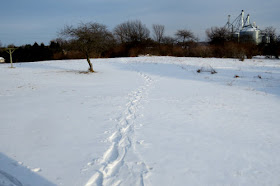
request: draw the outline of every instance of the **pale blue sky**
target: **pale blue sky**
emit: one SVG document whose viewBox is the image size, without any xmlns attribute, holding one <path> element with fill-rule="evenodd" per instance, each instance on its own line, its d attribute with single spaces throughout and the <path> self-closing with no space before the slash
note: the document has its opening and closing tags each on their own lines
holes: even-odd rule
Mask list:
<svg viewBox="0 0 280 186">
<path fill-rule="evenodd" d="M 165 25 L 166 31 L 166 35 L 173 36 L 177 29 L 191 29 L 202 42 L 205 38 L 205 30 L 213 26 L 224 26 L 227 21 L 227 15 L 231 14 L 233 19 L 239 15 L 243 8 L 246 14 L 251 14 L 251 20 L 256 22 L 261 29 L 271 25 L 277 28 L 277 32 L 280 33 L 280 0 L 269 0 L 265 1 L 255 0 L 238 0 L 234 1 L 218 0 L 211 0 L 207 1 L 197 0 L 105 0 L 11 0 L 1 0 L 0 13 L 0 40 L 3 45 L 12 44 L 18 45 L 38 43 L 44 42 L 49 45 L 49 41 L 57 37 L 57 32 L 63 28 L 65 24 L 77 25 L 80 22 L 87 22 L 91 21 L 106 24 L 111 31 L 116 25 L 127 21 L 136 19 L 140 20 L 151 30 L 152 24 L 160 24 Z"/>
</svg>

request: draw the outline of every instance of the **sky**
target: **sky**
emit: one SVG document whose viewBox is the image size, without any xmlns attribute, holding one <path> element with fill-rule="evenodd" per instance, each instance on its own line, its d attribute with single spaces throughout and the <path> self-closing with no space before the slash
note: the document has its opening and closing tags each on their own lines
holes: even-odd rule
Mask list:
<svg viewBox="0 0 280 186">
<path fill-rule="evenodd" d="M 180 29 L 189 29 L 202 41 L 206 40 L 205 30 L 214 26 L 225 26 L 229 14 L 234 19 L 244 10 L 246 15 L 249 13 L 252 22 L 256 22 L 260 29 L 270 26 L 276 28 L 277 33 L 280 34 L 280 0 L 269 0 L 265 1 L 257 0 L 237 0 L 233 1 L 221 0 L 213 0 L 209 1 L 199 0 L 1 0 L 0 13 L 0 41 L 3 46 L 13 44 L 18 46 L 26 44 L 41 43 L 48 45 L 50 41 L 58 37 L 58 32 L 66 25 L 77 25 L 82 22 L 97 22 L 106 25 L 109 30 L 113 30 L 115 26 L 126 21 L 139 20 L 151 30 L 153 24 L 160 24 L 165 26 L 165 36 L 174 36 L 175 32 Z"/>
</svg>

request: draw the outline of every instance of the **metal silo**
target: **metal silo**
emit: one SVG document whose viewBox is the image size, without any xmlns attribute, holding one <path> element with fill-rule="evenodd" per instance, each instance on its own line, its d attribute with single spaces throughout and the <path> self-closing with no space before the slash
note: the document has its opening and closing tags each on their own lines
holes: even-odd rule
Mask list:
<svg viewBox="0 0 280 186">
<path fill-rule="evenodd" d="M 256 27 L 254 27 L 254 26 L 250 24 L 251 25 L 247 25 L 242 28 L 239 33 L 240 41 L 241 42 L 251 42 L 257 44 L 259 44 L 262 40 L 262 38 L 260 36 L 260 30 Z"/>
<path fill-rule="evenodd" d="M 240 15 L 232 22 L 230 22 L 230 16 L 228 16 L 228 21 L 226 25 L 227 28 L 231 31 L 233 38 L 237 40 L 239 42 L 249 42 L 257 44 L 261 43 L 264 38 L 262 37 L 260 29 L 257 27 L 255 21 L 252 25 L 250 22 L 250 15 L 248 14 L 246 18 L 246 20 L 244 16 L 244 10 L 242 10 Z"/>
</svg>

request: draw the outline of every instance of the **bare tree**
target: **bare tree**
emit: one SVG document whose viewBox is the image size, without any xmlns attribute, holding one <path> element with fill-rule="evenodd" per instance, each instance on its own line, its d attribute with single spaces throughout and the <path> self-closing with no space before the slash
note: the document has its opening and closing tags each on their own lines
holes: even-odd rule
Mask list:
<svg viewBox="0 0 280 186">
<path fill-rule="evenodd" d="M 180 42 L 183 46 L 184 47 L 186 48 L 186 43 L 189 42 L 193 42 L 197 40 L 197 39 L 191 31 L 186 29 L 182 29 L 184 30 L 178 30 L 175 34 L 176 38 L 177 37 L 179 44 Z"/>
<path fill-rule="evenodd" d="M 266 27 L 262 32 L 263 35 L 269 38 L 268 43 L 265 44 L 263 50 L 264 54 L 268 56 L 275 56 L 275 58 L 279 59 L 280 49 L 280 36 L 277 37 L 276 28 L 275 28 L 271 26 L 270 27 Z"/>
<path fill-rule="evenodd" d="M 89 70 L 90 72 L 94 72 L 91 61 L 90 60 L 90 55 L 93 51 L 97 54 L 99 54 L 109 48 L 113 40 L 113 36 L 108 30 L 106 26 L 98 23 L 93 23 L 89 22 L 91 23 L 80 23 L 79 26 L 75 27 L 66 25 L 60 32 L 60 34 L 65 40 L 64 44 L 68 44 L 67 45 L 70 49 L 77 50 L 83 53 L 85 56 L 89 65 Z"/>
<path fill-rule="evenodd" d="M 162 42 L 164 35 L 165 28 L 164 25 L 154 24 L 153 26 L 154 38 L 156 42 L 160 44 Z"/>
<path fill-rule="evenodd" d="M 185 29 L 183 30 L 178 30 L 175 34 L 179 40 L 183 41 L 183 42 L 187 40 L 195 40 L 195 36 L 194 35 L 190 30 Z"/>
<path fill-rule="evenodd" d="M 169 45 L 174 45 L 176 41 L 176 39 L 172 37 L 168 36 L 166 36 L 162 38 L 162 43 Z"/>
<path fill-rule="evenodd" d="M 211 44 L 224 44 L 226 42 L 231 40 L 231 33 L 227 28 L 223 27 L 211 27 L 211 28 L 206 30 L 206 34 L 208 38 L 208 40 L 210 43 Z"/>
<path fill-rule="evenodd" d="M 270 27 L 266 27 L 263 31 L 262 29 L 262 34 L 268 37 L 269 37 L 269 38 L 271 42 L 275 42 L 277 40 L 276 29 L 277 28 L 272 27 L 271 25 Z"/>
<path fill-rule="evenodd" d="M 149 37 L 150 32 L 148 28 L 140 21 L 138 20 L 134 20 L 136 21 L 128 21 L 124 23 L 117 25 L 114 30 L 114 33 L 117 38 L 118 41 L 122 43 L 141 42 L 148 39 Z"/>
</svg>

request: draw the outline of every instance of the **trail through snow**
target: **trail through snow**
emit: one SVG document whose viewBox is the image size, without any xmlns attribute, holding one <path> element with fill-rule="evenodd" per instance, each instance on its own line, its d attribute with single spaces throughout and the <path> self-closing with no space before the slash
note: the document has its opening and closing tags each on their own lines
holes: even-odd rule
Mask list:
<svg viewBox="0 0 280 186">
<path fill-rule="evenodd" d="M 108 139 L 111 144 L 110 146 L 100 159 L 97 161 L 102 167 L 90 178 L 86 184 L 86 186 L 91 186 L 96 185 L 100 186 L 104 185 L 105 186 L 109 185 L 116 186 L 121 184 L 124 185 L 135 185 L 144 186 L 145 177 L 149 175 L 149 168 L 143 160 L 142 160 L 135 147 L 137 141 L 135 140 L 134 133 L 136 125 L 135 120 L 138 116 L 137 114 L 138 110 L 142 108 L 142 104 L 141 103 L 148 95 L 149 90 L 154 81 L 150 76 L 141 72 L 137 72 L 144 80 L 144 85 L 141 85 L 137 90 L 133 91 L 129 94 L 128 101 L 125 109 L 118 120 L 118 125 L 117 123 L 116 129 Z M 130 156 L 134 156 L 133 161 L 127 158 L 127 154 L 130 154 Z"/>
</svg>

